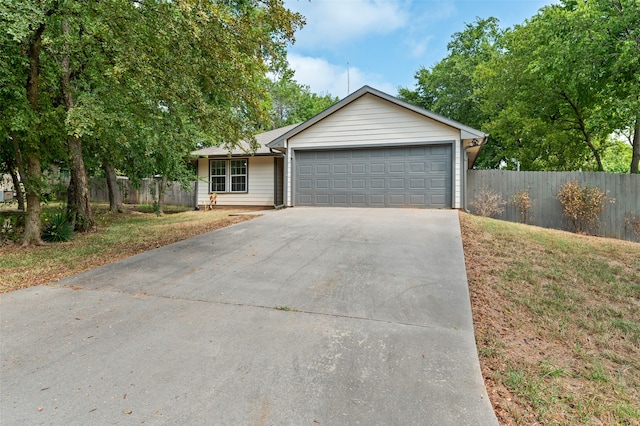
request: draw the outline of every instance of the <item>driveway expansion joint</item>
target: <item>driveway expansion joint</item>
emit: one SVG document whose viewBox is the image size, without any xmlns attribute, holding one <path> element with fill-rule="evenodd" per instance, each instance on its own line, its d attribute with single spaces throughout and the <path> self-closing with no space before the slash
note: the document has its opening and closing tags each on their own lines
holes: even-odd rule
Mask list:
<svg viewBox="0 0 640 426">
<path fill-rule="evenodd" d="M 232 302 L 190 298 L 173 296 L 158 295 L 144 292 L 132 293 L 113 288 L 88 288 L 77 286 L 59 286 L 49 285 L 49 287 L 56 288 L 67 288 L 76 291 L 84 291 L 110 293 L 128 295 L 132 297 L 143 297 L 183 301 L 210 304 L 256 308 L 270 310 L 280 311 L 291 314 L 296 313 L 310 315 L 349 319 L 413 327 L 428 329 L 437 329 L 458 331 L 462 331 L 462 327 L 458 326 L 446 327 L 423 324 L 393 321 L 380 319 L 343 314 L 302 310 L 293 308 L 285 309 L 279 306 L 270 306 L 255 304 Z"/>
</svg>

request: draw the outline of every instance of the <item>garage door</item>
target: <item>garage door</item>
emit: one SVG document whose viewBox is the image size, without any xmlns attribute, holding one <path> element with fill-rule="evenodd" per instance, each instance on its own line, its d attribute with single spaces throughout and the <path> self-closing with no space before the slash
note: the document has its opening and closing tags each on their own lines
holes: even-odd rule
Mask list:
<svg viewBox="0 0 640 426">
<path fill-rule="evenodd" d="M 410 206 L 440 208 L 451 208 L 451 145 L 422 146 L 334 150 L 296 150 L 296 206 L 351 206 L 374 207 L 406 207 Z"/>
</svg>

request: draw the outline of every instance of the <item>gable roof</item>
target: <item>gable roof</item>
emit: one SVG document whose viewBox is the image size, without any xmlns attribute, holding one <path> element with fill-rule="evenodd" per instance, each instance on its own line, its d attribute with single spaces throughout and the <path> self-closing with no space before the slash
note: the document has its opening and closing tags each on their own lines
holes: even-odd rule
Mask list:
<svg viewBox="0 0 640 426">
<path fill-rule="evenodd" d="M 413 112 L 456 129 L 459 129 L 461 133 L 461 139 L 480 139 L 484 140 L 489 136 L 485 133 L 443 116 L 413 105 L 366 85 L 352 93 L 337 103 L 308 120 L 294 127 L 278 136 L 266 145 L 271 148 L 283 148 L 285 140 L 294 136 L 341 109 L 364 95 L 369 94 L 377 97 Z"/>
<path fill-rule="evenodd" d="M 255 135 L 255 138 L 258 146 L 255 152 L 252 151 L 250 142 L 245 140 L 241 141 L 231 150 L 221 146 L 217 146 L 209 147 L 194 151 L 190 154 L 194 156 L 204 157 L 202 156 L 226 156 L 267 155 L 273 154 L 271 150 L 267 145 L 270 142 L 299 125 L 301 123 L 297 123 L 292 125 L 287 126 L 269 131 Z"/>
</svg>

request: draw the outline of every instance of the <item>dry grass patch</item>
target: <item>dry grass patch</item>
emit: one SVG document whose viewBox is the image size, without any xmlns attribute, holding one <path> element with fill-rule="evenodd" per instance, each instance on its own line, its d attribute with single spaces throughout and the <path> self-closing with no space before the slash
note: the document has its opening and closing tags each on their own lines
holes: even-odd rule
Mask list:
<svg viewBox="0 0 640 426">
<path fill-rule="evenodd" d="M 21 248 L 18 244 L 7 244 L 0 247 L 0 293 L 33 286 L 46 284 L 74 274 L 148 250 L 166 245 L 240 222 L 250 220 L 251 216 L 231 216 L 241 210 L 219 209 L 211 211 L 185 211 L 157 217 L 154 213 L 143 213 L 131 210 L 124 213 L 110 214 L 104 205 L 94 206 L 97 226 L 94 231 L 76 235 L 72 241 L 65 243 L 58 243 L 40 247 Z"/>
<path fill-rule="evenodd" d="M 640 425 L 640 276 L 640 244 L 616 240 L 585 236 L 483 218 L 460 213 L 478 351 L 487 388 L 500 424 L 585 424 Z"/>
</svg>

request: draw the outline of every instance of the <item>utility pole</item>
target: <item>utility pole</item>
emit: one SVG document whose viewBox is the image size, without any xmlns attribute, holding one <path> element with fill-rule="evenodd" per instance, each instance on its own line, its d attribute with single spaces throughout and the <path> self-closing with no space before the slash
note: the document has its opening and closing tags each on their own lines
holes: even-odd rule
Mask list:
<svg viewBox="0 0 640 426">
<path fill-rule="evenodd" d="M 347 83 L 348 89 L 347 93 L 349 96 L 350 92 L 350 72 L 349 65 L 349 61 L 347 58 Z"/>
</svg>

